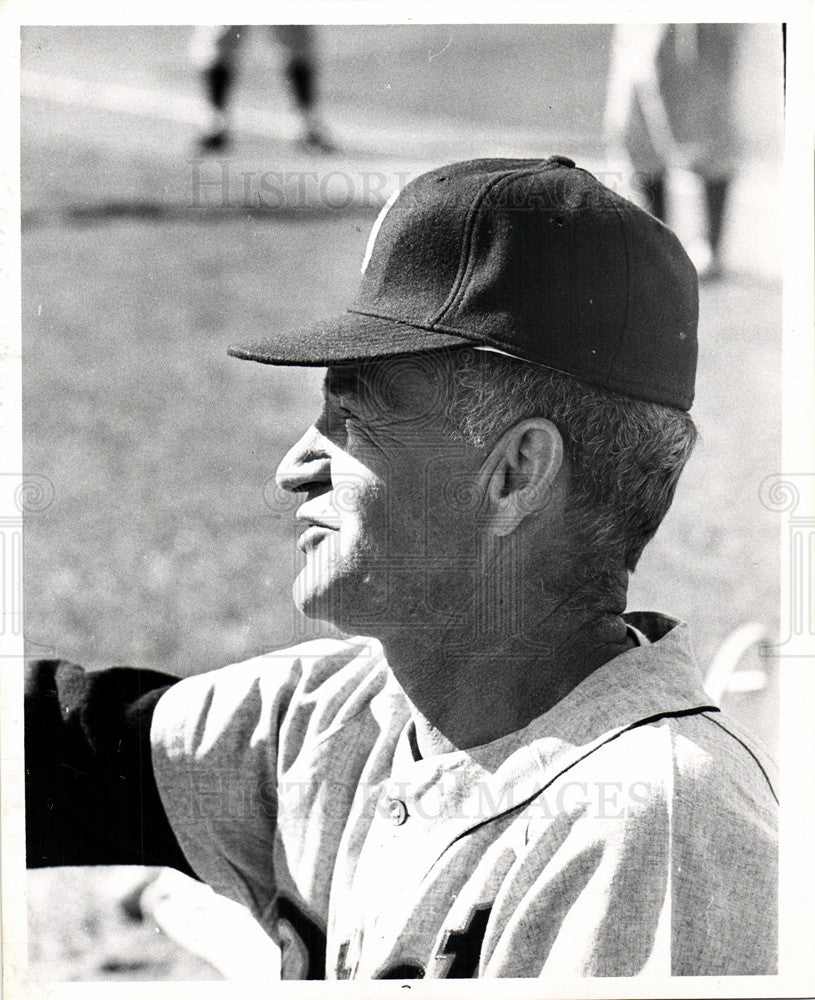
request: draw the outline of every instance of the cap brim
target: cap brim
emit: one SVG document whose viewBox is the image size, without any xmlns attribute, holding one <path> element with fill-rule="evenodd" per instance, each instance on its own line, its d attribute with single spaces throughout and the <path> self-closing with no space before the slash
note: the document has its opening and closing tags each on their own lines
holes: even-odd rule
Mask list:
<svg viewBox="0 0 815 1000">
<path fill-rule="evenodd" d="M 272 365 L 317 366 L 321 367 L 333 364 L 360 362 L 397 355 L 405 355 L 471 344 L 475 342 L 463 337 L 434 331 L 389 319 L 350 311 L 339 317 L 335 317 L 307 328 L 277 333 L 271 338 L 254 344 L 229 346 L 228 354 L 234 357 Z"/>
</svg>

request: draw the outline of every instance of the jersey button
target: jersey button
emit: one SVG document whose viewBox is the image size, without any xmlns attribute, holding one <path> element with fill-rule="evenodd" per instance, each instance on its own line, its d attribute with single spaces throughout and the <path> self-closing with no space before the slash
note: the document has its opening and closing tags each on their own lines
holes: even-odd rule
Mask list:
<svg viewBox="0 0 815 1000">
<path fill-rule="evenodd" d="M 386 812 L 391 821 L 394 826 L 399 826 L 405 823 L 408 816 L 407 807 L 403 801 L 397 799 L 393 799 L 388 801 L 386 808 Z"/>
</svg>

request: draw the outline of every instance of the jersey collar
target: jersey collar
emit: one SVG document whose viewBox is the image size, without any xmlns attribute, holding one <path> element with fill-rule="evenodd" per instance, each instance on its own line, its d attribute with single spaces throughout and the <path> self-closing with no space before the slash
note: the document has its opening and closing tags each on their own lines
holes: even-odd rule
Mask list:
<svg viewBox="0 0 815 1000">
<path fill-rule="evenodd" d="M 690 648 L 688 625 L 661 616 L 638 613 L 631 622 L 650 642 L 613 658 L 588 676 L 557 704 L 522 729 L 484 745 L 416 761 L 411 753 L 406 726 L 397 745 L 390 780 L 386 782 L 392 795 L 405 799 L 409 810 L 426 831 L 428 856 L 437 857 L 450 842 L 478 825 L 520 809 L 576 763 L 627 730 L 661 717 L 718 710 L 703 691 L 702 678 Z"/>
</svg>

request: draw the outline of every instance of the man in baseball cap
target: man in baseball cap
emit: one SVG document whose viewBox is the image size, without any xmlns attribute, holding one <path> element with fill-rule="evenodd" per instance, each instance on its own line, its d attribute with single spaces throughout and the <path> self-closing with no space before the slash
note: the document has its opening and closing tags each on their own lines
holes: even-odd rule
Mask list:
<svg viewBox="0 0 815 1000">
<path fill-rule="evenodd" d="M 776 963 L 776 798 L 770 768 L 704 693 L 685 625 L 654 613 L 625 614 L 627 579 L 670 504 L 696 435 L 690 417 L 696 360 L 697 290 L 695 270 L 672 232 L 562 156 L 543 160 L 479 160 L 453 164 L 417 177 L 382 212 L 369 239 L 359 297 L 342 317 L 231 349 L 232 355 L 264 363 L 327 366 L 322 413 L 279 465 L 278 486 L 297 495 L 304 565 L 293 588 L 301 611 L 336 625 L 348 638 L 318 640 L 182 681 L 151 672 L 122 670 L 91 675 L 57 660 L 37 664 L 30 675 L 28 848 L 30 865 L 109 862 L 175 865 L 247 905 L 281 947 L 283 976 L 295 978 L 429 978 L 768 974 Z M 69 789 L 59 764 L 72 766 Z"/>
</svg>

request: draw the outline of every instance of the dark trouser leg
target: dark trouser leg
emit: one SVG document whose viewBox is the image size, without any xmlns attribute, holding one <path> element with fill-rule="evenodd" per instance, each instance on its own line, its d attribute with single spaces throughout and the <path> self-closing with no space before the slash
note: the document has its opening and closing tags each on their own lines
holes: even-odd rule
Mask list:
<svg viewBox="0 0 815 1000">
<path fill-rule="evenodd" d="M 704 186 L 709 240 L 714 257 L 718 256 L 720 248 L 725 213 L 729 188 L 729 178 L 717 178 L 713 179 L 705 179 Z"/>
<path fill-rule="evenodd" d="M 296 111 L 301 120 L 301 130 L 300 143 L 314 150 L 328 152 L 333 150 L 333 144 L 327 137 L 317 108 L 318 98 L 317 90 L 318 66 L 314 25 L 277 25 L 271 31 L 285 54 L 284 77 L 293 99 Z"/>
<path fill-rule="evenodd" d="M 666 201 L 666 180 L 664 172 L 646 174 L 640 174 L 639 183 L 641 189 L 646 198 L 648 211 L 658 219 L 665 221 L 667 208 Z"/>
<path fill-rule="evenodd" d="M 208 111 L 208 120 L 199 139 L 198 148 L 203 153 L 221 150 L 228 144 L 228 109 L 230 105 L 237 76 L 238 55 L 248 29 L 242 25 L 201 25 L 196 28 L 193 35 L 190 55 L 199 72 L 199 76 Z"/>
<path fill-rule="evenodd" d="M 231 91 L 234 78 L 234 70 L 224 62 L 217 62 L 203 71 L 203 77 L 207 97 L 212 106 L 219 111 L 224 111 Z"/>
<path fill-rule="evenodd" d="M 283 51 L 285 60 L 284 73 L 285 79 L 299 111 L 306 112 L 312 109 L 316 101 L 316 73 L 317 60 L 314 25 L 277 25 L 272 27 L 272 34 Z"/>
<path fill-rule="evenodd" d="M 231 93 L 235 75 L 233 67 L 224 61 L 219 60 L 203 70 L 202 75 L 207 98 L 213 112 L 209 129 L 199 140 L 199 149 L 203 152 L 216 152 L 225 148 L 228 143 L 228 133 L 226 109 Z"/>
<path fill-rule="evenodd" d="M 308 111 L 313 107 L 315 99 L 315 74 L 313 65 L 309 62 L 301 59 L 292 59 L 285 67 L 285 76 L 298 108 L 304 111 Z"/>
</svg>

